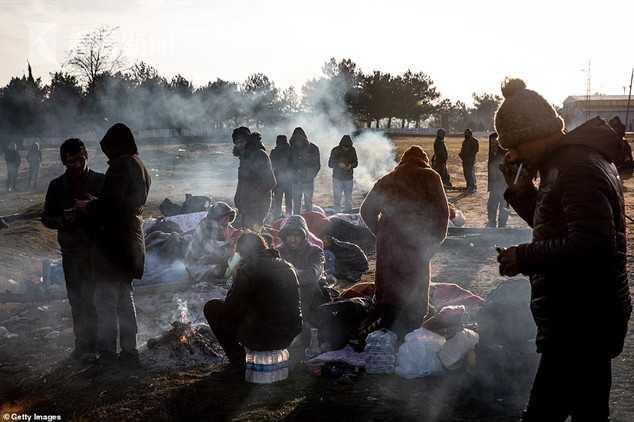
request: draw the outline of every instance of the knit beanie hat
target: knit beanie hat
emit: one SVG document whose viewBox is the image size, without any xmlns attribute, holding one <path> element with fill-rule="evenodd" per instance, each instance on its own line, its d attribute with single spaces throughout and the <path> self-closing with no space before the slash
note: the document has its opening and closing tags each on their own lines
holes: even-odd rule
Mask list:
<svg viewBox="0 0 634 422">
<path fill-rule="evenodd" d="M 505 149 L 511 149 L 521 144 L 548 137 L 562 131 L 565 127 L 562 119 L 548 102 L 537 92 L 527 89 L 523 80 L 506 78 L 501 87 L 504 100 L 495 114 L 495 128 L 499 135 L 499 142 Z"/>
</svg>

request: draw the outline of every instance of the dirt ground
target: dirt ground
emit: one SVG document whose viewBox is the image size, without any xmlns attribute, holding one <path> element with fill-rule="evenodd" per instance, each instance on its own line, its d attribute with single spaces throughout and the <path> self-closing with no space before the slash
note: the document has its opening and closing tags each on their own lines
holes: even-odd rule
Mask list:
<svg viewBox="0 0 634 422">
<path fill-rule="evenodd" d="M 487 392 L 472 373 L 458 372 L 439 378 L 405 380 L 395 376 L 362 376 L 352 379 L 336 380 L 311 376 L 297 361 L 302 351 L 291 350 L 292 369 L 288 381 L 262 387 L 246 384 L 227 371 L 222 358 L 194 359 L 189 356 L 163 356 L 145 347 L 145 341 L 166 331 L 179 314 L 179 305 L 185 301 L 192 321 L 201 321 L 201 305 L 220 291 L 202 288 L 185 291 L 177 286 L 164 288 L 138 288 L 136 295 L 143 369 L 130 372 L 107 374 L 99 373 L 95 368 L 78 366 L 67 359 L 73 340 L 69 307 L 66 299 L 46 300 L 36 303 L 0 303 L 0 324 L 16 336 L 0 339 L 0 413 L 59 415 L 65 420 L 91 421 L 97 420 L 364 420 L 473 421 L 515 421 L 527 397 L 531 374 L 510 394 Z M 165 144 L 141 147 L 141 153 L 153 175 L 153 184 L 146 216 L 158 215 L 158 205 L 165 196 L 181 202 L 186 191 L 230 200 L 235 187 L 236 161 L 230 154 L 231 144 L 189 145 Z M 58 257 L 55 233 L 46 229 L 36 220 L 16 222 L 0 233 L 0 291 L 20 292 L 41 278 L 42 259 Z M 455 282 L 482 295 L 491 291 L 501 279 L 498 274 L 493 246 L 457 239 L 461 247 L 445 247 L 432 261 L 432 281 Z M 623 353 L 614 362 L 611 404 L 613 421 L 634 421 L 634 322 Z M 487 142 L 482 140 L 477 166 L 478 193 L 466 195 L 460 190 L 448 191 L 449 199 L 465 214 L 468 227 L 483 228 L 486 221 L 486 174 Z M 41 206 L 46 182 L 62 172 L 56 149 L 45 149 L 40 189 L 35 192 L 0 193 L 0 215 L 6 215 Z M 450 157 L 449 168 L 455 187 L 465 187 L 458 153 L 461 139 L 452 138 L 447 141 Z M 330 176 L 323 169 L 318 181 L 315 202 L 323 206 L 330 205 Z M 418 144 L 431 153 L 432 138 L 399 138 L 394 140 L 395 155 L 399 156 L 409 145 Z M 625 182 L 627 214 L 634 215 L 634 180 Z M 90 148 L 92 168 L 105 170 L 105 163 L 100 153 Z M 509 224 L 514 227 L 526 227 L 513 213 Z M 0 184 L 4 185 L 6 172 L 3 161 L 0 165 Z M 355 204 L 359 204 L 364 193 L 355 189 Z M 634 270 L 632 255 L 628 255 L 628 270 Z M 630 249 L 634 240 L 629 226 Z M 365 279 L 373 279 L 372 267 Z"/>
</svg>

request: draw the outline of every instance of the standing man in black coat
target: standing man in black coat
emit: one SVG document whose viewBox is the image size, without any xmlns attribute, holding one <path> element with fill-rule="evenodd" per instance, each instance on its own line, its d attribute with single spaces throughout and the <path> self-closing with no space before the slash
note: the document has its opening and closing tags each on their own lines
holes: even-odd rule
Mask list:
<svg viewBox="0 0 634 422">
<path fill-rule="evenodd" d="M 273 192 L 273 197 L 271 211 L 273 219 L 292 214 L 292 173 L 290 169 L 290 145 L 285 135 L 278 135 L 276 139 L 276 145 L 270 154 L 270 158 L 277 184 Z M 284 202 L 285 206 L 284 213 L 282 210 L 282 204 Z"/>
<path fill-rule="evenodd" d="M 503 84 L 502 92 L 505 99 L 496 113 L 495 124 L 502 146 L 508 149 L 502 169 L 509 187 L 505 194 L 506 200 L 533 229 L 533 241 L 506 249 L 498 257 L 501 275 L 514 276 L 520 273 L 531 276 L 531 309 L 538 329 L 536 343 L 541 359 L 523 421 L 547 421 L 562 422 L 571 416 L 573 421 L 609 421 L 609 400 L 611 385 L 611 360 L 621 353 L 632 309 L 626 265 L 627 247 L 623 193 L 616 166 L 623 160 L 623 147 L 621 139 L 607 123 L 598 117 L 566 133 L 563 121 L 549 103 L 536 92 L 528 89 L 521 79 L 509 79 Z M 527 171 L 523 171 L 515 185 L 515 173 L 520 162 Z M 533 182 L 533 177 L 538 170 L 540 178 L 538 189 Z"/>
<path fill-rule="evenodd" d="M 463 171 L 466 183 L 466 190 L 470 193 L 477 191 L 477 185 L 475 169 L 476 169 L 476 157 L 479 150 L 479 141 L 475 138 L 473 136 L 471 129 L 466 129 L 464 133 L 465 137 L 459 155 L 463 164 Z"/>
<path fill-rule="evenodd" d="M 21 163 L 21 159 L 20 154 L 17 148 L 17 144 L 12 142 L 8 146 L 5 152 L 5 158 L 7 169 L 7 191 L 10 192 L 15 191 L 19 172 L 19 168 Z"/>
<path fill-rule="evenodd" d="M 354 168 L 358 167 L 358 158 L 350 135 L 344 135 L 340 141 L 339 145 L 331 150 L 328 164 L 329 168 L 333 169 L 333 177 L 332 181 L 333 191 L 334 207 L 336 212 L 341 212 L 341 196 L 344 195 L 344 212 L 352 212 L 352 197 Z"/>
<path fill-rule="evenodd" d="M 320 169 L 320 152 L 318 147 L 314 144 L 309 142 L 305 132 L 301 127 L 296 127 L 292 135 L 290 141 L 291 148 L 290 155 L 290 167 L 293 173 L 293 184 L 292 188 L 293 204 L 293 215 L 299 215 L 302 211 L 302 198 L 303 200 L 303 211 L 312 211 L 312 205 L 314 189 L 314 180 Z"/>
<path fill-rule="evenodd" d="M 450 175 L 447 168 L 448 152 L 445 143 L 445 136 L 446 134 L 444 129 L 438 129 L 436 137 L 433 146 L 434 153 L 432 159 L 432 167 L 441 177 L 444 187 L 448 188 L 452 187 Z"/>
<path fill-rule="evenodd" d="M 488 168 L 487 177 L 488 175 L 488 187 L 489 197 L 487 203 L 487 212 L 488 220 L 487 227 L 494 228 L 498 227 L 502 228 L 506 226 L 508 218 L 508 211 L 504 197 L 504 192 L 507 187 L 505 180 L 500 168 L 505 156 L 506 152 L 499 144 L 498 139 L 498 134 L 494 132 L 489 135 L 489 145 Z"/>
<path fill-rule="evenodd" d="M 261 136 L 258 132 L 251 133 L 247 127 L 241 127 L 234 130 L 232 136 L 234 144 L 233 153 L 240 161 L 238 173 L 238 183 L 234 198 L 234 202 L 239 212 L 238 217 L 237 227 L 253 229 L 259 231 L 263 224 L 271 205 L 271 195 L 276 183 L 270 159 L 261 141 Z"/>
<path fill-rule="evenodd" d="M 141 158 L 131 130 L 123 123 L 116 123 L 106 133 L 100 143 L 101 148 L 109 161 L 102 192 L 99 198 L 91 200 L 85 204 L 86 211 L 96 224 L 100 225 L 97 242 L 99 255 L 97 261 L 96 293 L 95 297 L 97 313 L 97 346 L 100 362 L 106 366 L 117 362 L 127 366 L 137 366 L 139 362 L 136 339 L 137 325 L 133 288 L 133 279 L 141 279 L 144 271 L 145 255 L 145 245 L 142 215 L 151 184 L 150 176 Z M 122 352 L 117 357 L 117 339 Z"/>
<path fill-rule="evenodd" d="M 60 148 L 60 158 L 66 169 L 65 173 L 50 182 L 46 195 L 41 220 L 46 227 L 58 231 L 57 235 L 60 246 L 67 293 L 72 316 L 75 339 L 75 347 L 70 356 L 74 359 L 89 360 L 94 359 L 96 351 L 97 322 L 94 297 L 95 293 L 95 273 L 94 264 L 96 248 L 96 234 L 94 225 L 90 223 L 84 214 L 79 213 L 76 207 L 76 202 L 93 199 L 100 195 L 105 181 L 105 176 L 101 173 L 95 172 L 88 167 L 88 154 L 84 144 L 80 139 L 72 138 L 64 141 Z"/>
</svg>

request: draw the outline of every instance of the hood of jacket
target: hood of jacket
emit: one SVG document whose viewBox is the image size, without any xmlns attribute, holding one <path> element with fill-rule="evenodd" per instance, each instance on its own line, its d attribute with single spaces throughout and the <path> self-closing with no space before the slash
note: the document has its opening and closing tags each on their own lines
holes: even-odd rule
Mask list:
<svg viewBox="0 0 634 422">
<path fill-rule="evenodd" d="M 351 147 L 353 146 L 353 142 L 350 136 L 348 135 L 344 135 L 340 141 L 339 146 L 344 147 Z"/>
<path fill-rule="evenodd" d="M 293 215 L 288 217 L 286 221 L 282 227 L 280 231 L 280 238 L 284 240 L 289 233 L 296 232 L 302 232 L 307 240 L 309 231 L 308 226 L 305 219 L 300 215 Z"/>
<path fill-rule="evenodd" d="M 291 146 L 290 145 L 286 136 L 282 135 L 276 137 L 276 148 L 279 147 L 283 147 L 281 148 L 287 147 Z"/>
<path fill-rule="evenodd" d="M 615 131 L 606 121 L 599 117 L 595 117 L 569 132 L 560 140 L 558 148 L 571 145 L 579 145 L 588 147 L 600 153 L 608 161 L 618 166 L 623 163 L 625 156 L 624 145 L 623 141 Z"/>
<path fill-rule="evenodd" d="M 301 127 L 296 127 L 298 128 L 295 128 L 292 135 L 291 134 L 290 143 L 291 145 L 300 146 L 304 145 L 308 145 L 309 143 L 307 136 L 305 132 Z"/>
<path fill-rule="evenodd" d="M 207 219 L 212 220 L 217 220 L 225 216 L 230 215 L 232 216 L 230 223 L 234 221 L 236 217 L 236 210 L 235 210 L 225 202 L 221 201 L 217 202 L 208 209 Z"/>
<path fill-rule="evenodd" d="M 403 154 L 397 167 L 398 168 L 404 166 L 430 167 L 429 159 L 426 153 L 420 146 L 414 145 L 407 149 Z"/>
<path fill-rule="evenodd" d="M 108 159 L 112 160 L 125 155 L 138 155 L 138 149 L 133 134 L 129 127 L 122 123 L 117 123 L 110 127 L 100 142 L 102 149 L 106 154 Z"/>
</svg>

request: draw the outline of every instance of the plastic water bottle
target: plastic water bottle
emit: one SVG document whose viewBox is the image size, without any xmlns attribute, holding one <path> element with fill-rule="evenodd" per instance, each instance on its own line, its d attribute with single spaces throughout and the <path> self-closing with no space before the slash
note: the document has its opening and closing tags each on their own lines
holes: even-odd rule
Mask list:
<svg viewBox="0 0 634 422">
<path fill-rule="evenodd" d="M 307 361 L 315 357 L 321 353 L 321 348 L 319 344 L 318 332 L 318 328 L 311 328 L 311 335 L 310 340 L 309 347 L 305 349 L 305 360 Z"/>
<path fill-rule="evenodd" d="M 289 354 L 287 349 L 268 351 L 252 351 L 246 348 L 246 358 L 245 381 L 260 384 L 267 384 L 288 379 L 289 368 L 288 366 Z"/>
</svg>

